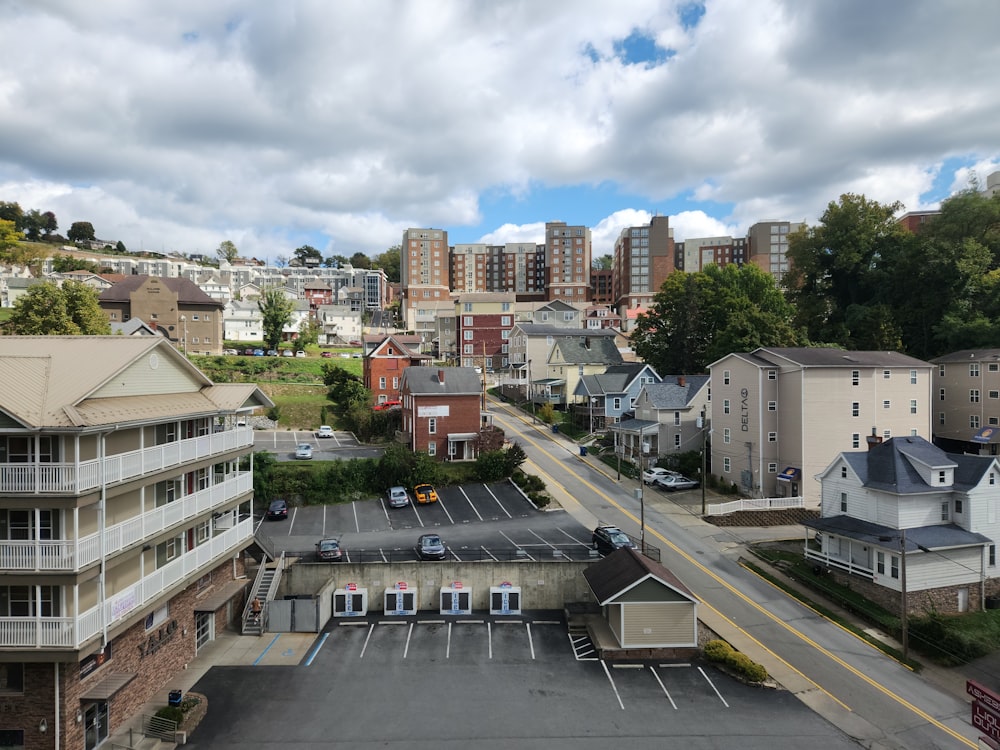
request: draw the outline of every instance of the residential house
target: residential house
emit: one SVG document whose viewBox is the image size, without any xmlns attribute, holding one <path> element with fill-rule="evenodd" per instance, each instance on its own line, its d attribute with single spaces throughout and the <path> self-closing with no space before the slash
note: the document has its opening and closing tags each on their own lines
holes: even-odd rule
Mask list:
<svg viewBox="0 0 1000 750">
<path fill-rule="evenodd" d="M 282 341 L 293 341 L 297 339 L 302 329 L 303 324 L 311 317 L 310 303 L 304 299 L 296 299 L 292 301 L 293 304 L 288 323 L 282 328 Z"/>
<path fill-rule="evenodd" d="M 193 280 L 196 285 L 211 298 L 225 304 L 231 297 L 231 290 L 229 284 L 221 280 L 218 274 L 214 273 L 199 273 Z"/>
<path fill-rule="evenodd" d="M 318 307 L 316 311 L 317 320 L 321 330 L 319 343 L 326 346 L 339 345 L 346 345 L 351 341 L 360 341 L 362 336 L 362 311 L 354 310 L 349 306 L 341 305 L 324 305 Z"/>
<path fill-rule="evenodd" d="M 806 542 L 805 557 L 828 571 L 839 581 L 891 611 L 901 611 L 904 592 L 908 614 L 946 614 L 984 609 L 986 597 L 995 595 L 999 587 L 995 541 L 1000 533 L 995 503 L 1000 489 L 1000 467 L 997 457 L 947 453 L 920 437 L 896 437 L 883 441 L 874 435 L 867 451 L 840 452 L 819 475 L 821 487 L 821 516 L 804 524 L 818 532 L 814 541 Z"/>
<path fill-rule="evenodd" d="M 191 281 L 185 278 L 138 275 L 127 277 L 100 293 L 98 303 L 108 316 L 111 323 L 126 322 L 135 316 L 150 324 L 155 323 L 175 345 L 185 353 L 215 355 L 222 354 L 223 345 L 225 304 L 210 297 Z"/>
<path fill-rule="evenodd" d="M 132 318 L 128 321 L 123 323 L 111 323 L 111 331 L 114 335 L 137 336 L 164 336 L 163 332 L 154 324 L 150 325 L 138 318 Z"/>
<path fill-rule="evenodd" d="M 253 430 L 237 426 L 241 415 L 272 404 L 255 384 L 214 384 L 163 338 L 156 336 L 0 336 L 0 649 L 6 746 L 92 748 L 104 741 L 168 684 L 224 629 L 241 624 L 247 582 L 242 551 L 253 543 Z"/>
<path fill-rule="evenodd" d="M 304 297 L 309 303 L 311 309 L 315 310 L 324 305 L 329 305 L 333 303 L 334 292 L 329 283 L 320 279 L 306 282 L 304 289 Z"/>
<path fill-rule="evenodd" d="M 583 327 L 585 305 L 574 304 L 559 299 L 541 303 L 528 303 L 532 309 L 530 320 L 524 321 L 544 325 L 566 328 L 579 329 Z"/>
<path fill-rule="evenodd" d="M 403 371 L 400 389 L 402 405 L 402 427 L 399 438 L 415 452 L 419 451 L 448 460 L 474 460 L 477 454 L 477 440 L 483 425 L 481 406 L 484 393 L 480 376 L 471 368 L 408 367 Z"/>
<path fill-rule="evenodd" d="M 957 452 L 996 455 L 1000 452 L 1000 349 L 960 350 L 933 360 L 932 415 L 934 443 L 946 450 Z"/>
<path fill-rule="evenodd" d="M 621 329 L 621 318 L 613 309 L 606 305 L 595 305 L 587 307 L 584 313 L 585 321 L 583 326 L 589 330 L 605 328 Z"/>
<path fill-rule="evenodd" d="M 749 497 L 802 496 L 814 507 L 819 502 L 819 489 L 813 480 L 840 451 L 862 448 L 866 436 L 874 433 L 886 439 L 896 436 L 929 436 L 931 432 L 930 397 L 932 365 L 897 352 L 852 351 L 830 348 L 760 348 L 750 353 L 731 353 L 711 365 L 712 472 L 728 484 L 734 484 Z"/>
<path fill-rule="evenodd" d="M 263 322 L 263 316 L 257 301 L 244 301 L 233 299 L 228 302 L 223 313 L 225 341 L 234 342 L 260 342 L 264 339 Z"/>
<path fill-rule="evenodd" d="M 635 401 L 633 418 L 612 426 L 612 430 L 617 433 L 616 442 L 622 449 L 624 455 L 642 460 L 644 466 L 655 463 L 658 457 L 667 454 L 702 450 L 708 434 L 710 409 L 710 378 L 706 375 L 682 376 L 667 376 L 661 382 L 645 383 Z"/>
<path fill-rule="evenodd" d="M 613 425 L 632 415 L 640 391 L 647 385 L 660 382 L 660 378 L 653 367 L 644 363 L 624 363 L 610 366 L 600 373 L 582 375 L 573 391 L 575 411 L 581 422 L 589 418 L 590 432 L 603 431 L 607 425 Z"/>
<path fill-rule="evenodd" d="M 429 362 L 432 357 L 420 353 L 418 349 L 411 349 L 401 336 L 390 335 L 377 337 L 381 340 L 371 342 L 372 346 L 366 346 L 363 361 L 363 385 L 372 392 L 374 404 L 400 400 L 400 391 L 403 372 L 412 365 L 421 365 Z"/>
</svg>

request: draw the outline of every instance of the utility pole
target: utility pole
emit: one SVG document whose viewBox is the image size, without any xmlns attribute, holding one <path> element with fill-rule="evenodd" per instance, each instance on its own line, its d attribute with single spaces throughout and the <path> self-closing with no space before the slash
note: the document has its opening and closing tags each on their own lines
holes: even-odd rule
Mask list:
<svg viewBox="0 0 1000 750">
<path fill-rule="evenodd" d="M 706 492 L 707 470 L 707 457 L 706 453 L 707 445 L 707 428 L 706 411 L 703 407 L 700 418 L 702 438 L 701 463 L 701 515 L 704 517 L 706 513 Z"/>
<path fill-rule="evenodd" d="M 908 604 L 907 587 L 906 564 L 906 529 L 902 528 L 900 538 L 901 566 L 901 636 L 902 654 L 904 662 L 908 660 Z"/>
</svg>

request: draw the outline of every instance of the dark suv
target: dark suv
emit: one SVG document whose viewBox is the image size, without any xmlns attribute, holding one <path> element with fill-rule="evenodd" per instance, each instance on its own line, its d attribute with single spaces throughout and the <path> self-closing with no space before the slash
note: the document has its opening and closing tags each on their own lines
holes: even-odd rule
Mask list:
<svg viewBox="0 0 1000 750">
<path fill-rule="evenodd" d="M 605 555 L 609 554 L 617 549 L 625 547 L 630 548 L 636 548 L 635 543 L 623 532 L 618 528 L 614 526 L 603 525 L 594 529 L 592 537 L 593 545 L 600 553 Z"/>
<path fill-rule="evenodd" d="M 271 502 L 266 513 L 266 520 L 283 520 L 288 518 L 288 505 L 286 501 L 282 499 L 276 499 Z"/>
</svg>

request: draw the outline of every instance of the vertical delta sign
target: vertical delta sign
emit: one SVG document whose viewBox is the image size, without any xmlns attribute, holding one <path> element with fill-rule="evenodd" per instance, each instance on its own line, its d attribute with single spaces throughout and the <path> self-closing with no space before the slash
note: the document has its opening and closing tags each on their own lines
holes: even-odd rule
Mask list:
<svg viewBox="0 0 1000 750">
<path fill-rule="evenodd" d="M 1000 741 L 1000 695 L 992 691 L 974 680 L 967 680 L 967 693 L 973 697 L 971 720 L 974 727 L 983 732 L 991 747 L 998 748 Z"/>
</svg>

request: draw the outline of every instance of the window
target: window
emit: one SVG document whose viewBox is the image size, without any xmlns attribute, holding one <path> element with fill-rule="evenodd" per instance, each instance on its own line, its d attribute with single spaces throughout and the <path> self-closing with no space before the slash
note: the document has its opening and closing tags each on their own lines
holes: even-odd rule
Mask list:
<svg viewBox="0 0 1000 750">
<path fill-rule="evenodd" d="M 885 573 L 885 553 L 880 551 L 876 553 L 876 569 L 878 573 L 884 575 Z"/>
<path fill-rule="evenodd" d="M 841 478 L 847 478 L 848 474 L 846 465 L 841 467 L 841 472 L 840 474 Z"/>
<path fill-rule="evenodd" d="M 1000 391 L 996 390 L 991 390 L 987 392 L 990 399 L 1000 399 Z"/>
<path fill-rule="evenodd" d="M 428 456 L 436 456 L 436 451 L 437 445 L 435 441 L 431 441 L 428 443 L 427 450 Z"/>
<path fill-rule="evenodd" d="M 196 525 L 195 530 L 196 543 L 201 544 L 207 541 L 211 537 L 210 528 L 211 524 L 209 521 L 205 521 Z"/>
<path fill-rule="evenodd" d="M 731 374 L 729 370 L 723 370 L 723 385 L 729 385 L 731 381 Z"/>
<path fill-rule="evenodd" d="M 979 363 L 970 363 L 969 368 L 969 373 L 970 377 L 979 377 L 980 373 Z"/>
<path fill-rule="evenodd" d="M 942 502 L 940 508 L 940 521 L 948 521 L 950 518 L 950 510 L 948 502 Z"/>
<path fill-rule="evenodd" d="M 769 370 L 767 374 L 767 379 L 770 380 L 776 380 L 776 371 L 774 370 Z"/>
<path fill-rule="evenodd" d="M 474 331 L 470 330 L 464 330 L 463 333 L 463 340 L 470 341 L 474 339 Z"/>
<path fill-rule="evenodd" d="M 860 448 L 860 433 L 852 433 L 852 448 Z"/>
<path fill-rule="evenodd" d="M 955 513 L 960 515 L 963 511 L 963 502 L 961 499 L 957 499 L 953 502 L 955 502 Z"/>
<path fill-rule="evenodd" d="M 199 316 L 197 314 L 193 314 L 195 315 L 192 315 L 192 321 L 197 321 L 199 320 Z"/>
<path fill-rule="evenodd" d="M 768 463 L 767 468 L 768 473 L 774 474 L 777 473 L 777 463 Z"/>
<path fill-rule="evenodd" d="M 681 424 L 681 414 L 679 411 L 675 411 L 674 414 L 674 426 L 680 426 Z"/>
<path fill-rule="evenodd" d="M 679 434 L 675 434 L 674 437 L 674 448 L 677 449 L 681 447 L 681 435 Z"/>
<path fill-rule="evenodd" d="M 915 399 L 911 399 L 910 402 L 910 413 L 913 414 L 917 414 L 917 400 Z"/>
<path fill-rule="evenodd" d="M 946 471 L 942 470 L 938 472 L 938 480 L 939 484 L 945 484 L 947 475 Z"/>
<path fill-rule="evenodd" d="M 730 400 L 728 399 L 724 399 L 723 404 L 723 413 L 726 414 L 730 414 Z"/>
<path fill-rule="evenodd" d="M 386 387 L 386 377 L 380 377 L 379 380 L 379 388 L 381 389 L 385 389 Z"/>
<path fill-rule="evenodd" d="M 852 417 L 858 417 L 860 412 L 860 406 L 859 402 L 852 402 Z"/>
<path fill-rule="evenodd" d="M 944 378 L 945 374 L 945 366 L 946 365 L 943 364 L 939 365 L 939 376 Z"/>
<path fill-rule="evenodd" d="M 472 312 L 473 308 L 473 304 L 468 302 L 467 302 L 463 304 L 463 311 L 466 312 Z M 471 325 L 471 321 L 469 324 Z"/>
<path fill-rule="evenodd" d="M 463 326 L 469 327 L 473 326 L 473 317 L 471 316 L 464 316 L 463 319 Z"/>
<path fill-rule="evenodd" d="M 979 415 L 970 415 L 970 427 L 974 429 L 979 429 L 980 423 Z"/>
<path fill-rule="evenodd" d="M 398 377 L 393 377 L 392 381 L 392 385 L 393 389 L 398 389 L 399 387 L 399 377 L 397 376 Z"/>
<path fill-rule="evenodd" d="M 12 694 L 23 693 L 24 671 L 24 667 L 23 663 L 4 663 L 0 665 L 0 693 L 7 694 Z M 20 744 L 24 744 L 22 739 Z"/>
<path fill-rule="evenodd" d="M 776 442 L 777 438 L 776 432 L 768 432 L 768 442 Z"/>
<path fill-rule="evenodd" d="M 435 417 L 430 417 L 428 420 L 428 434 L 436 434 L 437 418 Z"/>
<path fill-rule="evenodd" d="M 891 375 L 891 371 L 889 370 L 884 370 L 883 373 L 883 379 L 888 380 L 890 379 Z"/>
<path fill-rule="evenodd" d="M 852 386 L 858 386 L 860 382 L 860 371 L 856 370 L 852 370 Z"/>
<path fill-rule="evenodd" d="M 945 423 L 946 417 L 946 413 L 944 412 L 940 412 L 939 415 L 939 424 L 943 426 Z"/>
<path fill-rule="evenodd" d="M 474 354 L 474 344 L 463 344 L 463 354 Z"/>
<path fill-rule="evenodd" d="M 621 410 L 621 398 L 614 398 L 613 401 L 613 408 L 616 412 Z"/>
<path fill-rule="evenodd" d="M 511 324 L 511 317 L 509 316 L 502 316 L 501 319 L 501 326 L 510 326 Z"/>
<path fill-rule="evenodd" d="M 723 462 L 723 469 L 725 473 L 731 473 L 731 458 L 727 457 L 724 457 Z"/>
<path fill-rule="evenodd" d="M 946 400 L 946 393 L 944 388 L 939 389 L 939 400 L 944 401 Z"/>
<path fill-rule="evenodd" d="M 915 370 L 910 370 L 910 384 L 917 384 L 917 371 Z"/>
<path fill-rule="evenodd" d="M 897 579 L 899 578 L 899 560 L 898 556 L 892 555 L 890 558 L 890 574 L 892 578 Z"/>
<path fill-rule="evenodd" d="M 989 545 L 988 559 L 988 563 L 991 567 L 996 565 L 996 545 Z"/>
<path fill-rule="evenodd" d="M 889 400 L 884 400 L 883 403 L 883 409 L 890 409 L 891 407 L 891 401 Z"/>
<path fill-rule="evenodd" d="M 972 403 L 978 403 L 980 400 L 980 391 L 977 389 L 971 389 L 969 393 L 970 401 Z"/>
<path fill-rule="evenodd" d="M 776 411 L 776 402 L 774 401 L 768 401 L 768 406 L 767 404 L 768 411 Z"/>
<path fill-rule="evenodd" d="M 725 444 L 731 443 L 731 429 L 727 427 L 728 428 L 724 428 L 723 436 L 723 440 Z"/>
<path fill-rule="evenodd" d="M 883 440 L 887 440 L 891 438 L 891 430 L 884 430 L 883 435 Z"/>
<path fill-rule="evenodd" d="M 988 481 L 989 485 L 995 485 L 996 483 L 996 476 L 994 472 L 990 472 L 989 475 Z"/>
<path fill-rule="evenodd" d="M 840 492 L 840 510 L 843 514 L 847 512 L 847 492 Z"/>
</svg>

